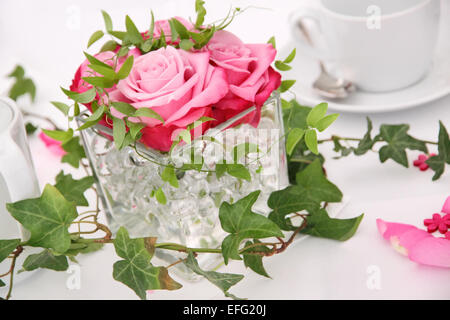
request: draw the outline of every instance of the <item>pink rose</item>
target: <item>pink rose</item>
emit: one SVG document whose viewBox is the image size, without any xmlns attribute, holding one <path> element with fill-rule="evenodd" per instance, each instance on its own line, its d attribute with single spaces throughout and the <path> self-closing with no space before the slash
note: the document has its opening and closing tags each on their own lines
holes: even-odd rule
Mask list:
<svg viewBox="0 0 450 320">
<path fill-rule="evenodd" d="M 228 91 L 225 72 L 221 69 L 213 66 L 209 63 L 210 56 L 209 52 L 199 52 L 193 53 L 169 46 L 148 53 L 137 58 L 131 71 L 127 78 L 119 82 L 116 89 L 110 92 L 110 100 L 128 102 L 136 108 L 149 108 L 155 111 L 164 119 L 164 124 L 156 119 L 145 117 L 129 120 L 142 122 L 147 125 L 142 131 L 143 135 L 142 142 L 151 147 L 163 151 L 169 151 L 173 141 L 173 134 L 202 117 L 211 115 L 211 105 L 216 103 L 225 96 Z M 112 114 L 117 117 L 125 116 L 111 107 Z"/>
<path fill-rule="evenodd" d="M 216 66 L 226 71 L 230 89 L 227 95 L 214 106 L 213 111 L 213 117 L 220 123 L 254 105 L 258 108 L 256 111 L 251 113 L 235 124 L 244 123 L 249 123 L 255 127 L 259 124 L 261 107 L 274 90 L 278 88 L 281 82 L 281 77 L 279 73 L 273 70 L 270 66 L 276 56 L 276 51 L 271 44 L 245 44 L 237 37 L 233 34 L 223 30 L 216 32 L 206 47 L 211 54 L 211 62 Z"/>
</svg>

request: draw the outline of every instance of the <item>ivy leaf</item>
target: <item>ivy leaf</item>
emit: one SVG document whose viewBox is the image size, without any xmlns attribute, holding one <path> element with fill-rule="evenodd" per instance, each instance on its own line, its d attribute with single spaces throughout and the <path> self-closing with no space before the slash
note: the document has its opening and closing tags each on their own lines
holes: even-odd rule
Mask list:
<svg viewBox="0 0 450 320">
<path fill-rule="evenodd" d="M 56 176 L 56 182 L 55 186 L 68 201 L 72 201 L 78 206 L 88 206 L 89 204 L 84 196 L 84 192 L 92 186 L 95 180 L 92 176 L 88 176 L 78 180 L 73 179 L 71 174 L 65 175 L 63 171 L 59 171 L 61 172 Z"/>
<path fill-rule="evenodd" d="M 290 222 L 290 220 L 286 220 L 286 215 L 288 214 L 305 210 L 312 212 L 316 211 L 320 206 L 321 202 L 340 202 L 343 196 L 341 191 L 325 177 L 323 171 L 320 160 L 318 158 L 305 169 L 297 174 L 296 179 L 296 184 L 279 191 L 272 192 L 268 200 L 268 206 L 273 210 L 269 215 L 269 219 L 277 223 L 280 228 L 284 230 L 291 230 L 295 229 Z"/>
<path fill-rule="evenodd" d="M 432 179 L 434 181 L 440 178 L 440 176 L 444 173 L 445 169 L 445 163 L 450 164 L 450 142 L 449 135 L 445 127 L 440 120 L 440 125 L 438 143 L 438 155 L 430 157 L 426 162 L 429 166 L 435 173 Z"/>
<path fill-rule="evenodd" d="M 198 263 L 193 253 L 189 250 L 187 259 L 185 265 L 195 273 L 204 277 L 209 281 L 220 289 L 224 292 L 225 296 L 230 297 L 235 299 L 236 297 L 228 292 L 229 289 L 240 281 L 245 277 L 239 274 L 220 273 L 213 271 L 205 271 L 200 268 Z"/>
<path fill-rule="evenodd" d="M 5 286 L 6 285 L 0 278 L 0 288 Z"/>
<path fill-rule="evenodd" d="M 8 257 L 16 248 L 20 243 L 22 241 L 19 239 L 13 239 L 9 240 L 0 240 L 0 263 Z"/>
<path fill-rule="evenodd" d="M 31 234 L 30 238 L 27 242 L 27 245 L 54 249 L 56 252 L 63 253 L 69 249 L 71 240 L 68 229 L 73 220 L 78 216 L 74 203 L 66 200 L 62 194 L 53 186 L 47 184 L 40 198 L 28 199 L 12 203 L 5 204 L 7 209 L 15 219 L 21 223 Z"/>
<path fill-rule="evenodd" d="M 306 120 L 308 116 L 308 115 L 312 109 L 310 107 L 302 106 L 295 101 L 296 100 L 291 100 L 290 102 L 291 108 L 287 109 L 287 113 L 285 113 L 285 117 L 284 118 L 285 122 L 285 126 L 287 129 L 298 128 L 306 130 L 308 127 Z"/>
<path fill-rule="evenodd" d="M 88 42 L 87 48 L 88 46 L 88 48 L 94 43 L 101 39 L 104 35 L 103 31 L 99 30 L 97 31 L 95 31 L 91 36 Z"/>
<path fill-rule="evenodd" d="M 330 218 L 327 213 L 325 209 L 321 209 L 311 213 L 307 217 L 307 223 L 306 228 L 301 231 L 301 233 L 308 234 L 313 236 L 343 241 L 347 240 L 352 237 L 355 233 L 364 215 L 362 214 L 356 218 L 346 219 L 338 219 Z"/>
<path fill-rule="evenodd" d="M 230 234 L 226 237 L 222 243 L 222 247 L 225 264 L 227 264 L 229 259 L 240 259 L 238 250 L 241 242 L 247 238 L 254 238 L 258 239 L 276 236 L 283 236 L 282 232 L 276 224 L 267 218 L 259 214 L 252 212 L 251 208 L 257 199 L 261 191 L 255 191 L 233 204 L 226 202 L 222 203 L 219 210 L 219 218 L 223 229 Z"/>
<path fill-rule="evenodd" d="M 26 271 L 31 271 L 40 268 L 44 268 L 53 270 L 58 271 L 64 271 L 68 269 L 68 263 L 66 255 L 54 255 L 50 250 L 46 249 L 41 252 L 41 253 L 29 255 L 26 259 L 23 264 L 23 269 Z"/>
<path fill-rule="evenodd" d="M 117 261 L 113 267 L 113 278 L 123 283 L 129 287 L 142 299 L 146 299 L 146 291 L 150 290 L 158 289 L 175 290 L 183 287 L 169 276 L 167 268 L 163 267 L 155 267 L 150 262 L 152 255 L 146 247 L 145 238 L 130 239 L 128 232 L 125 228 L 121 227 L 118 231 L 114 241 L 114 245 L 116 252 L 123 260 Z"/>
<path fill-rule="evenodd" d="M 428 151 L 425 143 L 410 136 L 406 133 L 409 129 L 409 125 L 405 124 L 399 125 L 382 125 L 380 128 L 380 132 L 379 136 L 388 143 L 379 150 L 379 157 L 381 162 L 385 162 L 387 159 L 391 159 L 407 168 L 408 166 L 408 162 L 406 153 L 405 149 L 418 150 L 423 152 L 428 153 Z"/>
<path fill-rule="evenodd" d="M 27 135 L 31 135 L 35 133 L 38 128 L 38 127 L 29 122 L 27 122 L 25 126 L 26 133 Z"/>
<path fill-rule="evenodd" d="M 66 151 L 66 154 L 62 157 L 61 162 L 70 164 L 72 166 L 78 169 L 81 159 L 86 157 L 85 152 L 79 141 L 79 137 L 77 136 L 62 144 L 62 148 Z"/>
<path fill-rule="evenodd" d="M 375 142 L 376 141 L 371 138 L 371 132 L 373 128 L 372 121 L 367 116 L 367 132 L 359 143 L 357 147 L 354 151 L 355 156 L 356 155 L 362 155 L 366 153 L 367 153 L 367 151 L 371 150 Z"/>
<path fill-rule="evenodd" d="M 12 99 L 16 101 L 19 97 L 25 95 L 25 94 L 29 94 L 31 98 L 31 102 L 35 100 L 36 92 L 36 87 L 32 79 L 28 78 L 21 78 L 16 80 L 16 81 L 11 88 L 8 93 L 8 96 Z"/>
<path fill-rule="evenodd" d="M 80 254 L 85 254 L 95 252 L 103 248 L 104 244 L 92 242 L 92 243 L 81 244 L 77 244 L 77 247 L 73 247 L 73 243 L 67 252 L 63 253 L 67 256 L 72 257 L 78 256 L 76 255 Z"/>
<path fill-rule="evenodd" d="M 171 165 L 165 167 L 161 175 L 162 180 L 166 182 L 169 182 L 170 185 L 176 188 L 180 187 L 179 186 L 178 180 L 176 176 L 174 167 Z"/>
<path fill-rule="evenodd" d="M 9 74 L 8 75 L 9 78 L 12 78 L 21 79 L 25 76 L 25 72 L 24 68 L 20 65 L 16 65 L 14 70 Z"/>
<path fill-rule="evenodd" d="M 271 278 L 267 273 L 264 267 L 262 262 L 263 256 L 254 254 L 249 254 L 249 253 L 257 251 L 262 252 L 268 252 L 271 250 L 270 249 L 263 245 L 259 245 L 261 246 L 256 246 L 248 249 L 243 252 L 243 257 L 245 266 L 249 268 L 255 272 L 256 273 L 268 278 Z M 255 242 L 248 241 L 245 245 L 246 247 L 260 242 L 256 240 L 253 241 Z"/>
</svg>

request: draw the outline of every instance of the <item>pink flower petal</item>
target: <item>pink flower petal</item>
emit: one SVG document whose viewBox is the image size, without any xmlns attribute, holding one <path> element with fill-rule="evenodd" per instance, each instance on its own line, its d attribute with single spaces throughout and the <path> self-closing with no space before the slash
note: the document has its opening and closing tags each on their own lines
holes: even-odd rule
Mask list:
<svg viewBox="0 0 450 320">
<path fill-rule="evenodd" d="M 45 133 L 41 131 L 38 136 L 44 143 L 49 150 L 54 154 L 58 156 L 63 156 L 67 153 L 66 152 L 62 147 L 61 148 L 62 142 L 54 139 L 46 135 Z"/>
<path fill-rule="evenodd" d="M 446 200 L 441 211 L 442 212 L 448 214 L 450 214 L 450 195 Z"/>
<path fill-rule="evenodd" d="M 398 223 L 392 223 L 377 219 L 377 226 L 379 231 L 385 239 L 389 240 L 396 250 L 403 254 L 408 256 L 413 261 L 422 264 L 441 267 L 450 267 L 450 243 L 447 239 L 437 238 L 424 231 L 417 228 L 411 225 Z"/>
</svg>

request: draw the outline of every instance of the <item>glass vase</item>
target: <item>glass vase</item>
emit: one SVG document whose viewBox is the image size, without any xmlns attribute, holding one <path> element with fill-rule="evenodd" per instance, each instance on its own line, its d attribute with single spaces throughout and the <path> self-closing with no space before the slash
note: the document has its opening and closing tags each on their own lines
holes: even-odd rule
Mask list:
<svg viewBox="0 0 450 320">
<path fill-rule="evenodd" d="M 284 188 L 288 183 L 287 166 L 280 98 L 275 92 L 262 107 L 260 124 L 255 128 L 247 124 L 233 125 L 254 109 L 247 110 L 213 129 L 209 130 L 189 144 L 181 144 L 169 153 L 162 153 L 139 144 L 134 147 L 126 147 L 118 151 L 111 140 L 106 137 L 111 133 L 109 128 L 97 126 L 81 131 L 82 140 L 92 169 L 97 181 L 97 187 L 110 229 L 114 234 L 122 225 L 127 229 L 131 237 L 157 237 L 159 242 L 177 243 L 193 248 L 219 248 L 226 234 L 221 227 L 219 217 L 219 206 L 224 201 L 232 203 L 256 190 L 261 190 L 258 200 L 253 207 L 253 211 L 267 216 L 270 210 L 267 206 L 267 200 L 271 192 Z M 215 172 L 216 164 L 224 162 L 245 165 L 252 179 L 242 179 L 226 173 L 218 179 Z M 202 164 L 191 170 L 175 170 L 179 186 L 175 188 L 160 177 L 167 164 L 181 169 L 183 164 L 191 164 L 194 158 L 199 159 Z M 223 261 L 221 254 L 203 254 L 198 256 L 199 265 L 205 269 L 216 269 Z M 162 250 L 157 250 L 154 257 L 165 264 L 171 264 L 186 256 L 181 252 Z M 177 264 L 174 268 L 174 272 L 186 279 L 193 280 L 197 277 L 182 264 Z M 154 194 L 159 189 L 163 192 L 166 199 L 165 205 Z M 79 117 L 78 124 L 82 124 L 83 120 Z"/>
</svg>

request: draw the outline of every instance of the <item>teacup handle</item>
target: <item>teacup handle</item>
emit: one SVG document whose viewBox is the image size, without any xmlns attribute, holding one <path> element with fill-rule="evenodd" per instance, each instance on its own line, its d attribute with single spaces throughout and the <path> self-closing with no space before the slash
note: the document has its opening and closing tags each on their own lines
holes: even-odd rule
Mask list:
<svg viewBox="0 0 450 320">
<path fill-rule="evenodd" d="M 323 60 L 327 60 L 326 48 L 326 44 L 323 40 L 323 30 L 320 17 L 321 15 L 319 9 L 311 6 L 305 6 L 293 12 L 289 16 L 289 23 L 294 40 L 297 40 L 297 44 L 301 46 L 304 52 L 309 56 Z M 312 23 L 311 27 L 306 23 L 309 19 Z"/>
</svg>

